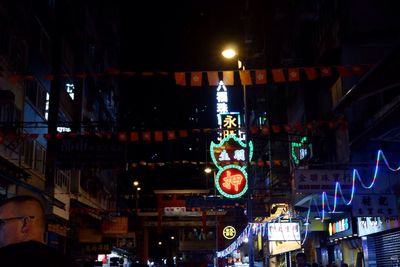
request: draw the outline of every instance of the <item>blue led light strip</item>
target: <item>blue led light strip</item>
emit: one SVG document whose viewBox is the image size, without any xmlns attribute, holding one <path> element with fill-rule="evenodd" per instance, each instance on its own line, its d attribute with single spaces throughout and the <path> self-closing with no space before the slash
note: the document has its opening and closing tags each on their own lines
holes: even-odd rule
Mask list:
<svg viewBox="0 0 400 267">
<path fill-rule="evenodd" d="M 314 197 L 310 199 L 306 218 L 306 222 L 310 222 L 310 213 L 312 205 L 316 207 L 318 215 L 321 217 L 321 222 L 325 221 L 325 203 L 328 209 L 328 212 L 332 213 L 336 212 L 337 205 L 338 193 L 339 192 L 342 200 L 345 205 L 349 205 L 353 202 L 356 187 L 355 183 L 357 178 L 361 185 L 365 189 L 371 189 L 374 185 L 377 180 L 378 175 L 379 171 L 379 166 L 382 159 L 386 166 L 390 171 L 395 172 L 400 171 L 400 166 L 396 168 L 391 167 L 388 162 L 382 150 L 378 150 L 374 174 L 372 181 L 369 185 L 364 184 L 356 168 L 353 170 L 352 179 L 352 185 L 350 199 L 347 201 L 344 196 L 340 183 L 338 182 L 335 183 L 335 188 L 333 208 L 330 207 L 327 193 L 322 191 L 321 198 L 322 210 L 320 213 L 317 201 Z M 260 229 L 257 227 L 266 227 L 266 224 L 275 220 L 267 222 L 257 224 L 254 231 L 250 222 L 247 226 L 237 239 L 229 246 L 225 249 L 216 253 L 219 258 L 226 256 L 231 253 L 236 249 L 242 244 L 245 237 L 247 237 L 251 230 L 255 234 Z M 305 235 L 301 245 L 305 244 L 308 234 L 308 229 L 309 225 L 306 223 Z M 266 231 L 261 231 L 264 236 Z"/>
</svg>

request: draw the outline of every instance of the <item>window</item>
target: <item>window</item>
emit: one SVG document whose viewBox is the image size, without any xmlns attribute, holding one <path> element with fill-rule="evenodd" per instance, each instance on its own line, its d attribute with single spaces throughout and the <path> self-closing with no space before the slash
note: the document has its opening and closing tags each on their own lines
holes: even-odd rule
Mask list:
<svg viewBox="0 0 400 267">
<path fill-rule="evenodd" d="M 27 81 L 25 85 L 25 91 L 26 97 L 32 105 L 41 115 L 46 117 L 46 111 L 48 108 L 48 104 L 49 98 L 48 94 L 42 85 L 36 81 Z"/>
<path fill-rule="evenodd" d="M 34 165 L 34 169 L 35 169 L 41 173 L 44 174 L 45 172 L 45 163 L 46 151 L 42 145 L 41 145 L 37 142 L 35 142 L 35 152 Z"/>
<path fill-rule="evenodd" d="M 30 167 L 33 167 L 33 157 L 34 141 L 32 140 L 25 140 L 23 146 L 23 163 Z"/>
</svg>

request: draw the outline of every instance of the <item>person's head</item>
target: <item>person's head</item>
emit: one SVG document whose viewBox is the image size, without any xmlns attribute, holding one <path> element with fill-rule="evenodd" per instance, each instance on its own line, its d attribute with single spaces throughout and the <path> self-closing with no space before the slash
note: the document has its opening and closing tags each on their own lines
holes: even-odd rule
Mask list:
<svg viewBox="0 0 400 267">
<path fill-rule="evenodd" d="M 299 253 L 297 253 L 296 256 L 296 260 L 297 266 L 305 266 L 306 264 L 306 257 L 305 253 L 301 252 Z"/>
<path fill-rule="evenodd" d="M 17 196 L 1 201 L 0 203 L 0 247 L 6 246 L 15 243 L 34 240 L 35 241 L 44 242 L 45 222 L 45 212 L 42 203 L 36 198 L 32 196 Z"/>
</svg>

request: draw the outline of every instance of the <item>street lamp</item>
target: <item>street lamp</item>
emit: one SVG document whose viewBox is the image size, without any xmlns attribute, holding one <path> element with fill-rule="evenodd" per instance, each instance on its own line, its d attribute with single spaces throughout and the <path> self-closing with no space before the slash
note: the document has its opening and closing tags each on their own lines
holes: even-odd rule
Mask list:
<svg viewBox="0 0 400 267">
<path fill-rule="evenodd" d="M 247 94 L 246 85 L 242 82 L 243 92 L 243 104 L 244 116 L 244 120 L 245 144 L 246 142 L 245 153 L 246 167 L 249 167 L 249 152 L 248 145 L 249 147 L 248 136 L 248 127 L 247 100 Z M 237 58 L 238 69 L 244 71 L 245 67 L 243 63 L 239 58 L 238 54 L 234 48 L 230 47 L 222 51 L 222 56 L 228 59 Z M 250 181 L 251 179 L 251 175 L 249 175 L 249 185 L 247 201 L 247 208 L 246 212 L 249 223 L 253 221 L 252 206 L 252 198 L 251 200 L 252 189 Z M 252 231 L 249 231 L 249 239 L 248 237 L 249 242 L 248 249 L 249 263 L 249 267 L 254 267 L 254 254 L 253 239 L 253 235 Z"/>
</svg>

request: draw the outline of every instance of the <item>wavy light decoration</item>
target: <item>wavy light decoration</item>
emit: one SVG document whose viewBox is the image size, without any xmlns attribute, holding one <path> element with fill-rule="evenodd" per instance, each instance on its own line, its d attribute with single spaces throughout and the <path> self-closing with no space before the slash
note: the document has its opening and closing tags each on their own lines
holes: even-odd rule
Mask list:
<svg viewBox="0 0 400 267">
<path fill-rule="evenodd" d="M 386 166 L 390 171 L 395 172 L 400 171 L 400 165 L 396 168 L 391 167 L 388 162 L 382 150 L 378 150 L 374 173 L 372 181 L 368 186 L 363 182 L 357 169 L 353 169 L 352 180 L 352 186 L 351 190 L 350 199 L 346 200 L 339 181 L 335 183 L 335 187 L 333 208 L 330 207 L 327 193 L 324 191 L 321 195 L 321 201 L 322 209 L 320 213 L 318 206 L 319 206 L 315 198 L 311 198 L 309 202 L 307 214 L 304 222 L 309 222 L 311 209 L 313 204 L 315 206 L 318 214 L 321 218 L 322 223 L 325 219 L 325 215 L 326 211 L 325 206 L 327 207 L 329 213 L 335 213 L 337 207 L 338 201 L 338 192 L 342 200 L 345 205 L 350 205 L 354 198 L 356 186 L 356 180 L 358 180 L 364 189 L 371 189 L 375 184 L 377 180 L 379 172 L 379 166 L 382 159 Z M 243 242 L 244 238 L 249 236 L 251 230 L 254 235 L 261 233 L 263 237 L 266 233 L 267 229 L 267 224 L 275 221 L 280 220 L 281 216 L 275 219 L 268 222 L 260 223 L 249 223 L 244 230 L 234 242 L 225 249 L 217 252 L 217 257 L 221 258 L 227 256 L 240 246 Z M 309 224 L 305 224 L 305 231 L 304 238 L 301 242 L 302 246 L 305 242 L 308 235 L 308 230 Z M 289 219 L 297 219 L 299 218 L 289 213 Z"/>
</svg>

